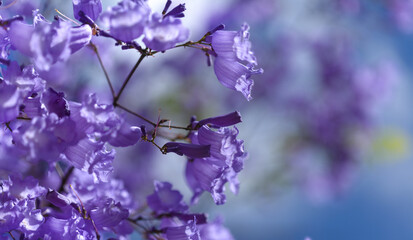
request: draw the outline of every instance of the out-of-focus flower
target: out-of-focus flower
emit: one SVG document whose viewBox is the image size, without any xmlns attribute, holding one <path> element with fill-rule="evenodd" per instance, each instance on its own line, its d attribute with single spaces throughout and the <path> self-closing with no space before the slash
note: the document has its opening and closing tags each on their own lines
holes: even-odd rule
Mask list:
<svg viewBox="0 0 413 240">
<path fill-rule="evenodd" d="M 23 23 L 19 21 L 15 21 L 10 25 L 9 33 L 11 44 L 19 51 L 33 59 L 33 62 L 37 69 L 44 71 L 48 71 L 52 65 L 59 61 L 66 61 L 70 56 L 72 54 L 88 44 L 91 39 L 92 33 L 90 26 L 86 25 L 79 27 L 72 27 L 70 23 L 62 20 L 57 20 L 51 23 L 44 20 L 42 16 L 38 16 L 34 26 Z"/>
<path fill-rule="evenodd" d="M 101 0 L 72 0 L 73 6 L 74 17 L 79 20 L 80 19 L 79 15 L 79 11 L 81 11 L 93 20 L 97 20 L 99 16 L 102 11 L 102 4 Z"/>
<path fill-rule="evenodd" d="M 101 15 L 101 18 L 104 23 L 109 26 L 109 30 L 111 35 L 117 39 L 125 42 L 129 42 L 141 36 L 143 32 L 145 27 L 149 20 L 149 16 L 151 11 L 145 0 L 123 0 L 117 4 L 119 5 L 110 8 Z"/>
<path fill-rule="evenodd" d="M 154 50 L 159 51 L 164 51 L 173 47 L 178 43 L 182 42 L 188 39 L 189 35 L 189 30 L 183 26 L 180 19 L 175 18 L 172 16 L 167 16 L 165 17 L 155 13 L 152 15 L 151 20 L 148 25 L 145 26 L 144 32 L 145 36 L 143 40 L 146 46 Z"/>
</svg>

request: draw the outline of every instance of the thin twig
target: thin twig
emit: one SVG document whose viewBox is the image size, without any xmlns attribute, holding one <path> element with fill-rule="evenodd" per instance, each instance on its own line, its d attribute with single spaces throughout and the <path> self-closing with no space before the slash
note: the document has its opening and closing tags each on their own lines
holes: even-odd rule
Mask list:
<svg viewBox="0 0 413 240">
<path fill-rule="evenodd" d="M 161 152 L 161 153 L 166 154 L 166 151 L 164 149 L 154 142 L 154 139 L 150 139 L 152 140 L 146 140 L 151 143 L 158 148 Z"/>
<path fill-rule="evenodd" d="M 72 22 L 78 26 L 82 25 L 81 24 L 70 18 L 65 15 L 59 11 L 60 10 L 55 9 L 56 12 L 66 19 Z"/>
<path fill-rule="evenodd" d="M 64 177 L 64 173 L 59 163 L 57 162 L 56 161 L 55 168 L 60 178 L 63 178 Z"/>
<path fill-rule="evenodd" d="M 94 228 L 97 240 L 100 240 L 101 237 L 99 233 L 95 223 L 93 219 L 90 218 L 90 217 L 89 215 L 90 220 Z"/>
<path fill-rule="evenodd" d="M 116 106 L 133 115 L 145 121 L 150 124 L 154 127 L 157 126 L 157 124 L 148 119 L 133 111 L 123 106 L 124 105 L 117 104 Z M 192 128 L 188 127 L 184 127 L 169 125 L 158 125 L 159 128 L 160 127 L 169 128 L 185 130 L 192 130 Z"/>
<path fill-rule="evenodd" d="M 95 53 L 99 61 L 101 67 L 103 71 L 108 84 L 110 88 L 111 93 L 113 98 L 115 99 L 115 92 L 109 76 L 105 67 L 104 66 L 103 62 L 100 55 L 97 47 L 94 43 L 90 42 L 90 45 Z"/>
<path fill-rule="evenodd" d="M 117 104 L 116 106 L 133 115 L 147 122 L 153 126 L 156 126 L 156 124 L 148 119 L 129 109 L 121 105 Z"/>
<path fill-rule="evenodd" d="M 192 128 L 190 127 L 184 127 L 169 125 L 158 125 L 158 127 L 171 128 L 185 130 L 192 130 Z"/>
<path fill-rule="evenodd" d="M 14 236 L 12 234 L 10 230 L 9 232 L 8 232 L 12 239 L 15 240 L 16 240 Z"/>
<path fill-rule="evenodd" d="M 10 126 L 10 122 L 6 122 L 5 124 L 7 129 L 11 132 L 13 132 Z"/>
<path fill-rule="evenodd" d="M 18 117 L 15 119 L 23 120 L 27 120 L 31 121 L 32 119 L 33 118 L 23 117 Z"/>
<path fill-rule="evenodd" d="M 140 224 L 136 221 L 132 219 L 128 218 L 127 219 L 128 221 L 137 226 L 141 228 L 142 228 L 143 231 L 147 231 L 147 230 L 144 226 Z"/>
<path fill-rule="evenodd" d="M 117 103 L 123 91 L 127 85 L 132 76 L 142 61 L 146 56 L 146 53 L 143 53 L 138 60 L 129 73 L 127 77 L 123 83 L 118 93 L 114 98 L 113 104 L 116 108 L 117 104 Z"/>
<path fill-rule="evenodd" d="M 64 191 L 64 188 L 72 173 L 74 169 L 73 165 L 72 167 L 70 167 L 68 171 L 66 173 L 62 179 L 61 183 L 59 187 L 58 192 L 60 192 L 60 193 Z"/>
<path fill-rule="evenodd" d="M 18 0 L 14 0 L 14 1 L 5 6 L 1 6 L 0 9 L 1 10 L 6 9 L 12 6 L 16 3 L 17 3 Z"/>
</svg>

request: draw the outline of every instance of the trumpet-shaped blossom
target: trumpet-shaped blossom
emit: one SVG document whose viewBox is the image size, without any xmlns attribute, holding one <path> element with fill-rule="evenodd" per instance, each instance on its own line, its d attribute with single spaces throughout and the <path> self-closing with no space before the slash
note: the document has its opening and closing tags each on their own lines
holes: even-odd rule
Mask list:
<svg viewBox="0 0 413 240">
<path fill-rule="evenodd" d="M 224 192 L 224 185 L 229 181 L 232 192 L 237 193 L 239 188 L 239 183 L 237 179 L 237 173 L 241 171 L 243 167 L 243 163 L 247 155 L 244 151 L 243 141 L 236 138 L 238 134 L 238 130 L 236 127 L 230 128 L 227 127 L 214 130 L 204 125 L 191 139 L 193 143 L 203 144 L 203 145 L 207 144 L 211 146 L 211 157 L 190 159 L 187 164 L 185 173 L 188 184 L 194 193 L 192 200 L 193 203 L 197 202 L 200 195 L 205 191 L 210 192 L 216 204 L 224 204 L 226 199 Z"/>
<path fill-rule="evenodd" d="M 257 61 L 255 56 L 251 49 L 251 43 L 249 40 L 249 26 L 245 23 L 239 32 L 219 30 L 214 32 L 210 37 L 211 44 L 216 57 L 214 63 L 214 71 L 219 81 L 225 86 L 231 89 L 241 92 L 247 100 L 252 100 L 251 93 L 253 82 L 251 76 L 255 74 L 262 74 L 264 70 L 253 68 L 257 66 Z"/>
</svg>

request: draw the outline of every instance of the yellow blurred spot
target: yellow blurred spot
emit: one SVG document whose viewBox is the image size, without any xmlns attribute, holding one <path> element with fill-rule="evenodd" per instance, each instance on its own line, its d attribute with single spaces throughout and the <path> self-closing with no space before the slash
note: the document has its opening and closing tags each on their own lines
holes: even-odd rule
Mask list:
<svg viewBox="0 0 413 240">
<path fill-rule="evenodd" d="M 379 135 L 373 143 L 373 150 L 375 155 L 378 155 L 376 159 L 383 160 L 387 160 L 392 161 L 399 160 L 409 154 L 409 146 L 410 142 L 408 136 L 400 132 L 394 131 L 388 131 Z"/>
</svg>

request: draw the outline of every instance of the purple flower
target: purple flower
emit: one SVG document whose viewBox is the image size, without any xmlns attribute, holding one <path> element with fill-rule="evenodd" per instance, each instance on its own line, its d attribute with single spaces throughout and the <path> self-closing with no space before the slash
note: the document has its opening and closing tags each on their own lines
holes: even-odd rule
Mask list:
<svg viewBox="0 0 413 240">
<path fill-rule="evenodd" d="M 34 177 L 30 176 L 23 179 L 19 177 L 13 175 L 9 177 L 11 185 L 9 188 L 9 193 L 12 198 L 21 199 L 34 199 L 40 196 L 42 196 L 46 194 L 46 189 L 43 187 L 39 186 L 38 181 Z"/>
<path fill-rule="evenodd" d="M 89 44 L 92 38 L 92 30 L 90 26 L 86 24 L 85 24 L 81 26 L 71 27 L 70 30 L 70 38 L 69 47 L 71 51 L 71 55 L 72 54 Z"/>
<path fill-rule="evenodd" d="M 198 129 L 204 125 L 210 125 L 215 128 L 231 126 L 236 124 L 242 122 L 240 113 L 237 111 L 221 116 L 204 119 L 198 122 L 199 121 L 192 121 L 191 125 L 193 129 Z"/>
<path fill-rule="evenodd" d="M 132 41 L 142 35 L 145 26 L 149 20 L 150 9 L 146 2 L 142 0 L 124 0 L 120 2 L 119 1 L 118 5 L 110 8 L 105 12 L 101 16 L 102 20 L 108 25 L 111 35 L 117 39 L 126 42 Z"/>
<path fill-rule="evenodd" d="M 188 207 L 183 200 L 183 196 L 178 192 L 180 191 L 172 190 L 172 185 L 167 182 L 161 182 L 155 181 L 154 184 L 155 188 L 155 192 L 147 197 L 147 203 L 150 208 L 158 214 L 169 213 L 173 212 L 177 213 L 182 212 L 186 212 L 188 209 Z"/>
<path fill-rule="evenodd" d="M 70 116 L 70 113 L 68 103 L 64 97 L 64 93 L 62 92 L 56 92 L 54 89 L 50 88 L 43 95 L 43 102 L 50 113 L 54 113 L 58 115 L 57 116 L 61 118 L 65 116 Z"/>
<path fill-rule="evenodd" d="M 33 34 L 30 40 L 30 48 L 32 55 L 34 59 L 34 63 L 38 69 L 43 70 L 48 70 L 50 66 L 58 61 L 66 61 L 69 57 L 71 53 L 69 46 L 70 36 L 70 32 L 71 24 L 67 22 L 61 21 L 54 21 L 53 23 L 43 22 L 38 22 L 35 26 Z"/>
<path fill-rule="evenodd" d="M 73 5 L 74 17 L 78 20 L 80 20 L 79 14 L 79 11 L 82 11 L 89 17 L 93 20 L 96 20 L 99 16 L 102 11 L 102 5 L 101 0 L 72 0 Z"/>
<path fill-rule="evenodd" d="M 198 133 L 191 138 L 194 143 L 211 145 L 211 156 L 206 158 L 200 158 L 189 160 L 187 164 L 185 173 L 188 184 L 194 193 L 192 198 L 192 202 L 195 203 L 203 192 L 206 191 L 210 192 L 216 204 L 224 204 L 226 199 L 224 192 L 224 186 L 226 182 L 229 182 L 231 186 L 231 190 L 235 193 L 237 193 L 239 188 L 239 183 L 237 179 L 237 173 L 241 171 L 243 167 L 243 163 L 247 155 L 244 151 L 243 146 L 243 141 L 236 139 L 238 132 L 237 128 L 221 128 L 216 131 L 214 131 L 205 125 L 199 129 Z"/>
<path fill-rule="evenodd" d="M 41 209 L 36 209 L 36 205 L 35 200 L 30 200 L 26 199 L 19 202 L 20 208 L 21 206 L 20 210 L 23 214 L 24 215 L 24 219 L 20 222 L 20 230 L 24 233 L 29 236 L 37 231 L 37 230 L 41 225 L 44 221 L 44 218 L 41 212 Z"/>
<path fill-rule="evenodd" d="M 5 60 L 7 60 L 9 55 L 10 45 L 11 47 L 9 36 L 6 30 L 2 29 L 0 29 L 0 59 Z M 1 21 L 1 16 L 0 19 Z"/>
<path fill-rule="evenodd" d="M 225 174 L 225 167 L 220 167 L 214 164 L 214 161 L 207 159 L 203 159 L 201 158 L 188 161 L 185 172 L 186 180 L 189 186 L 193 192 L 193 196 L 191 201 L 193 204 L 197 202 L 201 194 L 205 191 L 210 192 L 216 204 L 221 204 L 225 203 L 224 186 L 226 181 Z"/>
<path fill-rule="evenodd" d="M 132 145 L 138 142 L 142 135 L 141 131 L 139 127 L 132 126 L 116 113 L 115 114 L 113 106 L 99 103 L 95 94 L 91 94 L 85 97 L 82 104 L 72 102 L 70 103 L 71 117 L 76 123 L 77 132 L 82 132 L 93 135 L 101 141 L 109 143 L 116 147 L 124 147 Z"/>
<path fill-rule="evenodd" d="M 28 56 L 32 56 L 32 52 L 29 44 L 34 31 L 34 27 L 32 25 L 26 24 L 20 21 L 13 21 L 9 28 L 8 35 L 9 33 L 10 42 L 18 51 Z"/>
<path fill-rule="evenodd" d="M 194 219 L 185 224 L 181 226 L 174 226 L 168 227 L 164 229 L 165 233 L 166 239 L 171 240 L 201 240 L 199 230 L 196 223 L 196 219 Z"/>
<path fill-rule="evenodd" d="M 133 126 L 132 126 L 124 121 L 123 122 L 118 128 L 117 131 L 113 132 L 108 140 L 108 144 L 109 142 L 112 146 L 119 147 L 124 147 L 133 145 L 139 141 L 142 135 L 141 129 L 139 127 Z"/>
<path fill-rule="evenodd" d="M 251 44 L 249 40 L 249 26 L 245 23 L 239 32 L 219 30 L 213 33 L 210 40 L 216 57 L 214 63 L 214 71 L 219 81 L 225 86 L 231 89 L 241 92 L 248 100 L 252 100 L 251 91 L 253 84 L 253 80 L 249 78 L 255 74 L 259 74 L 263 73 L 263 69 L 253 69 L 257 64 L 256 58 L 251 50 Z"/>
<path fill-rule="evenodd" d="M 129 209 L 133 209 L 136 207 L 136 203 L 133 198 L 133 197 L 125 188 L 123 182 L 117 179 L 112 178 L 107 182 L 96 182 L 93 176 L 86 172 L 75 169 L 72 174 L 73 177 L 69 183 L 71 184 L 85 205 L 93 204 L 94 200 L 97 199 L 110 198 L 119 203 L 124 207 Z M 72 200 L 76 200 L 77 198 L 73 193 L 73 191 L 70 191 L 69 194 Z"/>
<path fill-rule="evenodd" d="M 236 127 L 230 128 L 221 128 L 214 132 L 210 127 L 204 126 L 198 130 L 197 141 L 201 144 L 211 144 L 211 156 L 210 158 L 217 162 L 217 165 L 225 165 L 233 168 L 235 172 L 241 171 L 243 167 L 243 162 L 247 155 L 244 151 L 243 142 L 244 141 L 236 139 L 239 132 Z"/>
<path fill-rule="evenodd" d="M 9 84 L 8 83 L 4 81 L 0 81 L 0 122 L 3 123 L 8 122 L 14 119 L 18 116 L 19 112 L 19 106 L 21 103 L 21 96 L 20 92 L 17 88 L 16 86 Z"/>
<path fill-rule="evenodd" d="M 90 207 L 90 216 L 95 223 L 97 228 L 99 229 L 116 227 L 120 222 L 126 219 L 130 215 L 127 209 L 123 208 L 119 202 L 116 203 L 113 199 L 109 198 L 104 198 L 102 199 L 95 199 L 93 207 Z"/>
<path fill-rule="evenodd" d="M 173 48 L 176 44 L 184 41 L 188 39 L 189 35 L 189 30 L 183 26 L 180 20 L 172 16 L 163 17 L 159 14 L 153 14 L 150 23 L 145 27 L 144 32 L 145 36 L 143 40 L 146 46 L 154 50 L 159 51 L 164 51 L 168 49 Z"/>
<path fill-rule="evenodd" d="M 90 220 L 84 219 L 82 215 L 76 209 L 72 208 L 67 208 L 61 211 L 64 212 L 50 212 L 50 216 L 46 217 L 44 222 L 37 231 L 33 234 L 31 239 L 37 239 L 41 238 L 48 239 L 61 239 L 65 240 L 78 239 L 96 239 L 93 226 Z"/>
<path fill-rule="evenodd" d="M 172 11 L 167 12 L 172 2 L 171 0 L 167 0 L 164 10 L 163 9 L 162 14 L 165 16 L 163 17 L 172 16 L 175 18 L 180 18 L 184 17 L 184 13 L 182 13 L 186 10 L 185 5 L 186 4 L 180 4 L 171 10 Z"/>
<path fill-rule="evenodd" d="M 1 218 L 0 225 L 0 232 L 8 232 L 12 230 L 18 229 L 20 223 L 24 218 L 23 214 L 22 213 L 16 203 L 12 201 L 8 201 L 1 204 L 0 205 L 0 214 Z"/>
<path fill-rule="evenodd" d="M 12 134 L 15 145 L 23 150 L 27 151 L 27 157 L 33 161 L 36 162 L 40 160 L 50 161 L 52 163 L 58 160 L 61 152 L 68 146 L 76 143 L 76 133 L 69 129 L 72 129 L 74 124 L 70 119 L 66 118 L 59 119 L 55 113 L 44 117 L 35 117 L 30 121 L 25 122 L 18 128 L 14 130 Z"/>
<path fill-rule="evenodd" d="M 396 23 L 399 28 L 407 32 L 411 32 L 413 29 L 412 24 L 413 26 L 413 18 L 411 15 L 413 8 L 413 1 L 409 0 L 387 0 L 392 17 Z"/>
<path fill-rule="evenodd" d="M 113 162 L 115 152 L 114 150 L 107 152 L 102 143 L 97 142 L 92 139 L 82 139 L 77 145 L 68 147 L 64 152 L 65 155 L 71 164 L 75 167 L 84 171 L 86 171 L 94 176 L 96 182 L 101 181 L 108 182 L 108 176 L 113 170 L 112 162 Z"/>
<path fill-rule="evenodd" d="M 210 155 L 210 145 L 205 145 L 191 144 L 174 142 L 170 142 L 165 144 L 163 148 L 165 148 L 167 153 L 168 152 L 174 152 L 179 155 L 184 155 L 190 158 L 198 158 L 209 157 Z"/>
<path fill-rule="evenodd" d="M 211 223 L 210 223 L 198 225 L 200 232 L 201 239 L 206 240 L 234 240 L 234 238 L 229 230 L 222 225 L 222 220 L 221 218 L 217 218 Z"/>
<path fill-rule="evenodd" d="M 54 190 L 49 190 L 49 191 L 46 195 L 46 199 L 55 206 L 61 208 L 68 206 L 71 202 L 67 197 Z"/>
<path fill-rule="evenodd" d="M 92 35 L 92 31 L 90 27 L 86 25 L 79 27 L 72 27 L 70 23 L 60 20 L 55 21 L 51 23 L 45 21 L 41 15 L 37 15 L 35 19 L 35 26 L 25 24 L 18 21 L 12 23 L 9 30 L 10 39 L 13 46 L 19 51 L 32 58 L 36 68 L 42 71 L 48 71 L 53 64 L 59 61 L 65 61 L 76 51 L 88 44 Z"/>
<path fill-rule="evenodd" d="M 36 208 L 36 198 L 42 196 L 47 192 L 44 188 L 38 185 L 38 181 L 31 177 L 23 178 L 10 175 L 9 180 L 4 181 L 0 181 L 1 196 L 0 197 L 0 214 L 1 218 L 0 225 L 0 231 L 6 230 L 4 231 L 19 230 L 27 235 L 28 235 L 36 231 L 43 222 L 44 218 L 41 213 L 41 210 Z"/>
</svg>

